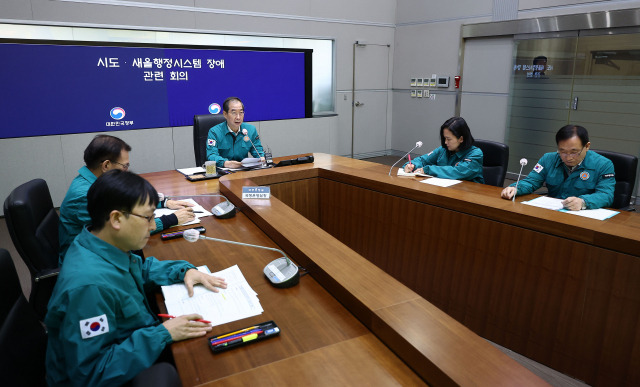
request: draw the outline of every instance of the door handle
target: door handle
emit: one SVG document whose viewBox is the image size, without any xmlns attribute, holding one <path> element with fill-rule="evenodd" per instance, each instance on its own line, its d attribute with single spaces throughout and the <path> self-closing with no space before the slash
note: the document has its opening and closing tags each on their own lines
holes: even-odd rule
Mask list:
<svg viewBox="0 0 640 387">
<path fill-rule="evenodd" d="M 356 101 L 355 104 L 356 107 L 362 106 L 365 104 L 358 101 Z"/>
</svg>

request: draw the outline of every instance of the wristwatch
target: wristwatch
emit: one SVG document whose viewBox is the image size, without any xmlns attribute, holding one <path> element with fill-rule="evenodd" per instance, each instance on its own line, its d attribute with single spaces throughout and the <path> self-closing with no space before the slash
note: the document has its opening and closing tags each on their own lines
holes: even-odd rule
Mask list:
<svg viewBox="0 0 640 387">
<path fill-rule="evenodd" d="M 586 202 L 585 203 L 584 199 L 581 200 L 583 200 L 581 210 L 585 210 L 587 209 Z"/>
</svg>

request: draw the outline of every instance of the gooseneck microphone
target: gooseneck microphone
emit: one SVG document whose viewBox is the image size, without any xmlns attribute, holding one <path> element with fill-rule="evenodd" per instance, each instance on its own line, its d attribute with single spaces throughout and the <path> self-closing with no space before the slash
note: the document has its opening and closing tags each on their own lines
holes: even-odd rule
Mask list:
<svg viewBox="0 0 640 387">
<path fill-rule="evenodd" d="M 251 139 L 246 128 L 245 128 L 243 129 L 242 130 L 242 134 L 248 138 L 249 140 L 249 141 L 258 155 L 258 157 L 259 157 L 264 157 L 264 154 L 261 156 L 260 155 L 259 151 L 257 149 Z M 265 163 L 266 161 L 266 156 L 265 158 Z"/>
<path fill-rule="evenodd" d="M 275 251 L 284 256 L 269 263 L 263 270 L 264 274 L 274 287 L 285 288 L 293 286 L 299 283 L 300 274 L 298 268 L 287 256 L 284 252 L 278 249 L 263 246 L 244 243 L 203 236 L 195 229 L 188 229 L 183 232 L 184 239 L 193 243 L 200 239 L 251 247 Z"/>
<path fill-rule="evenodd" d="M 392 165 L 389 171 L 389 177 L 391 174 L 391 172 L 394 166 L 400 161 L 414 150 L 417 148 L 419 148 L 423 145 L 422 141 L 417 141 L 415 147 L 413 148 Z"/>
<path fill-rule="evenodd" d="M 516 190 L 513 196 L 512 201 L 515 202 L 515 200 L 517 193 L 517 189 L 519 181 L 520 178 L 522 173 L 523 167 L 527 165 L 528 162 L 526 158 L 521 158 L 520 161 L 521 169 L 519 175 L 518 173 L 518 177 L 515 188 Z"/>
<path fill-rule="evenodd" d="M 235 216 L 236 212 L 236 208 L 224 195 L 216 194 L 197 194 L 195 195 L 184 195 L 176 196 L 162 195 L 167 197 L 167 199 L 172 198 L 170 199 L 183 198 L 181 199 L 196 197 L 221 197 L 225 199 L 225 202 L 222 202 L 214 206 L 211 211 L 216 218 L 223 219 L 231 218 Z"/>
</svg>

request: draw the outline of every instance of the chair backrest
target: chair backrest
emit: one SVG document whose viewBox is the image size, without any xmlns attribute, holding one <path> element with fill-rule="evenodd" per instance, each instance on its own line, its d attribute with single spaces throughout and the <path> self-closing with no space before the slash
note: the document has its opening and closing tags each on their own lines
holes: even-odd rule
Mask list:
<svg viewBox="0 0 640 387">
<path fill-rule="evenodd" d="M 44 317 L 48 301 L 56 281 L 59 269 L 58 256 L 59 252 L 58 229 L 59 218 L 53 206 L 50 192 L 46 183 L 43 179 L 34 179 L 15 188 L 9 195 L 4 203 L 4 211 L 6 223 L 12 240 L 18 252 L 30 271 L 32 278 L 32 287 L 30 301 L 39 316 Z"/>
<path fill-rule="evenodd" d="M 485 184 L 501 187 L 503 187 L 508 165 L 509 153 L 509 148 L 506 144 L 485 140 L 480 140 L 476 139 L 474 145 L 482 150 L 483 154 L 483 173 Z"/>
<path fill-rule="evenodd" d="M 46 332 L 38 317 L 23 295 L 16 270 L 10 255 L 5 249 L 0 249 L 0 291 L 3 295 L 0 299 L 0 379 L 3 385 L 12 386 L 45 386 L 45 362 L 47 339 Z"/>
<path fill-rule="evenodd" d="M 632 155 L 609 151 L 603 150 L 592 150 L 595 152 L 611 160 L 614 166 L 616 183 L 613 203 L 612 208 L 620 209 L 630 205 L 632 195 L 635 184 L 638 162 L 638 158 Z"/>
<path fill-rule="evenodd" d="M 207 159 L 206 150 L 206 146 L 209 129 L 218 124 L 226 120 L 222 114 L 208 114 L 204 115 L 195 115 L 194 118 L 193 132 L 194 150 L 196 166 L 202 166 Z"/>
</svg>

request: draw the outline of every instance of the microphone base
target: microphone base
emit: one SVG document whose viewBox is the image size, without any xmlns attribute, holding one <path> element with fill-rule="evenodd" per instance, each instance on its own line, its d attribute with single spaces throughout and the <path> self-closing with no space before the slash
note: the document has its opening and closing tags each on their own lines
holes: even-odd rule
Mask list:
<svg viewBox="0 0 640 387">
<path fill-rule="evenodd" d="M 300 275 L 298 267 L 292 262 L 283 257 L 281 257 L 271 262 L 264 268 L 263 273 L 273 286 L 277 288 L 288 288 L 296 285 L 299 283 Z"/>
<path fill-rule="evenodd" d="M 236 209 L 234 205 L 227 201 L 219 204 L 213 207 L 211 211 L 214 216 L 219 219 L 226 219 L 234 217 L 236 214 Z"/>
</svg>

